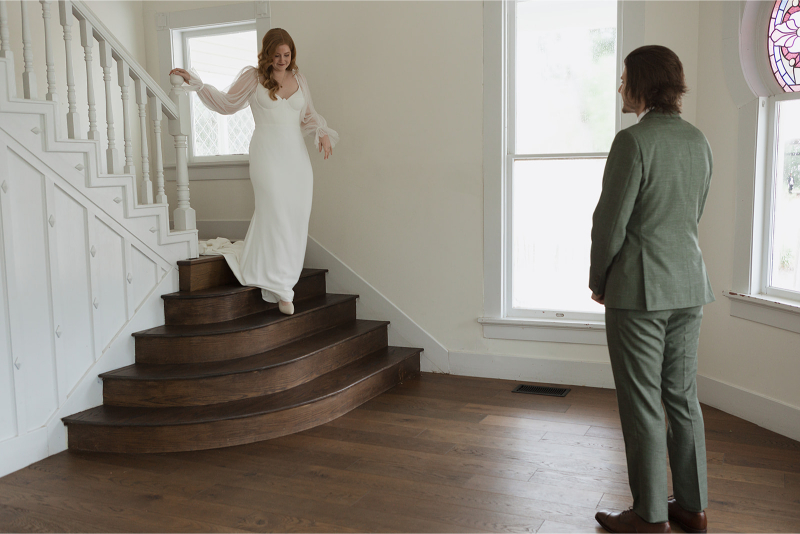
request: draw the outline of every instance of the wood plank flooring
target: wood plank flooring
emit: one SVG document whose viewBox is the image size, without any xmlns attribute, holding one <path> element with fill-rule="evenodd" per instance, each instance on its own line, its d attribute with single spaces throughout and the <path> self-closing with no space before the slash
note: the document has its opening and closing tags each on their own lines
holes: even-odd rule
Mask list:
<svg viewBox="0 0 800 534">
<path fill-rule="evenodd" d="M 243 446 L 194 452 L 140 455 L 64 452 L 0 479 L 0 532 L 602 532 L 593 517 L 598 506 L 625 510 L 631 502 L 614 391 L 575 386 L 565 399 L 511 393 L 515 382 L 424 373 L 420 379 L 406 382 L 335 421 L 298 434 Z M 708 454 L 710 532 L 800 532 L 800 443 L 704 405 Z"/>
</svg>

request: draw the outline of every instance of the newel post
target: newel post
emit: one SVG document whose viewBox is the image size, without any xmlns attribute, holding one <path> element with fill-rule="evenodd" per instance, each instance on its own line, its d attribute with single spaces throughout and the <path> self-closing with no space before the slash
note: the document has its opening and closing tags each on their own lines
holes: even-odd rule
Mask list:
<svg viewBox="0 0 800 534">
<path fill-rule="evenodd" d="M 189 95 L 183 87 L 183 78 L 178 75 L 170 75 L 171 88 L 170 97 L 178 109 L 178 116 L 175 118 L 169 117 L 169 132 L 174 138 L 174 143 L 176 155 L 177 207 L 173 214 L 175 230 L 196 230 L 196 217 L 195 210 L 190 207 L 189 179 L 188 174 L 188 137 L 190 133 L 190 110 Z"/>
</svg>

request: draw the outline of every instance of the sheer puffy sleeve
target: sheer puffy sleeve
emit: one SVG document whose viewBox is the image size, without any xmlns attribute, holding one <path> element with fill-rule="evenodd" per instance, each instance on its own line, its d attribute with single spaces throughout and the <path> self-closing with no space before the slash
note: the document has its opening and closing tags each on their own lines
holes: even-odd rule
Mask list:
<svg viewBox="0 0 800 534">
<path fill-rule="evenodd" d="M 328 126 L 326 120 L 315 111 L 306 79 L 301 73 L 297 72 L 296 76 L 306 102 L 304 109 L 301 115 L 301 130 L 304 136 L 315 132 L 315 146 L 320 147 L 320 137 L 329 136 L 332 148 L 339 142 L 339 136 L 337 132 Z"/>
<path fill-rule="evenodd" d="M 255 67 L 249 66 L 241 70 L 231 85 L 223 92 L 210 85 L 204 84 L 197 73 L 191 69 L 187 69 L 190 75 L 187 90 L 196 91 L 198 96 L 205 106 L 212 110 L 224 115 L 229 115 L 247 107 L 250 98 L 257 88 L 258 82 L 258 72 Z"/>
</svg>

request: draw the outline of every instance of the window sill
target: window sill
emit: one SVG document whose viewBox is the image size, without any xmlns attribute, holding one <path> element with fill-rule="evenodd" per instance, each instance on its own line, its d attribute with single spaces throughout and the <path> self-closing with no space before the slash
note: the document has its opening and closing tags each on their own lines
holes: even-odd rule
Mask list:
<svg viewBox="0 0 800 534">
<path fill-rule="evenodd" d="M 501 339 L 539 341 L 599 345 L 607 345 L 604 321 L 585 321 L 551 320 L 519 318 L 502 318 L 482 317 L 477 320 L 483 327 L 484 338 Z"/>
<path fill-rule="evenodd" d="M 730 315 L 736 317 L 795 332 L 800 334 L 800 302 L 780 298 L 766 295 L 747 295 L 726 290 L 722 293 L 731 300 L 731 306 Z"/>
</svg>

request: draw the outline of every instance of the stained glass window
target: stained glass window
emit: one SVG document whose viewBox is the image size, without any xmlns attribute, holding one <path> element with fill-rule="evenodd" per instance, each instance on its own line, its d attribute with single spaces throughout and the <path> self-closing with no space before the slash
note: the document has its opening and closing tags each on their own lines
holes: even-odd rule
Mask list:
<svg viewBox="0 0 800 534">
<path fill-rule="evenodd" d="M 800 32 L 800 0 L 776 0 L 769 23 L 768 42 L 768 50 L 771 66 L 774 76 L 785 92 L 800 92 Z"/>
</svg>

